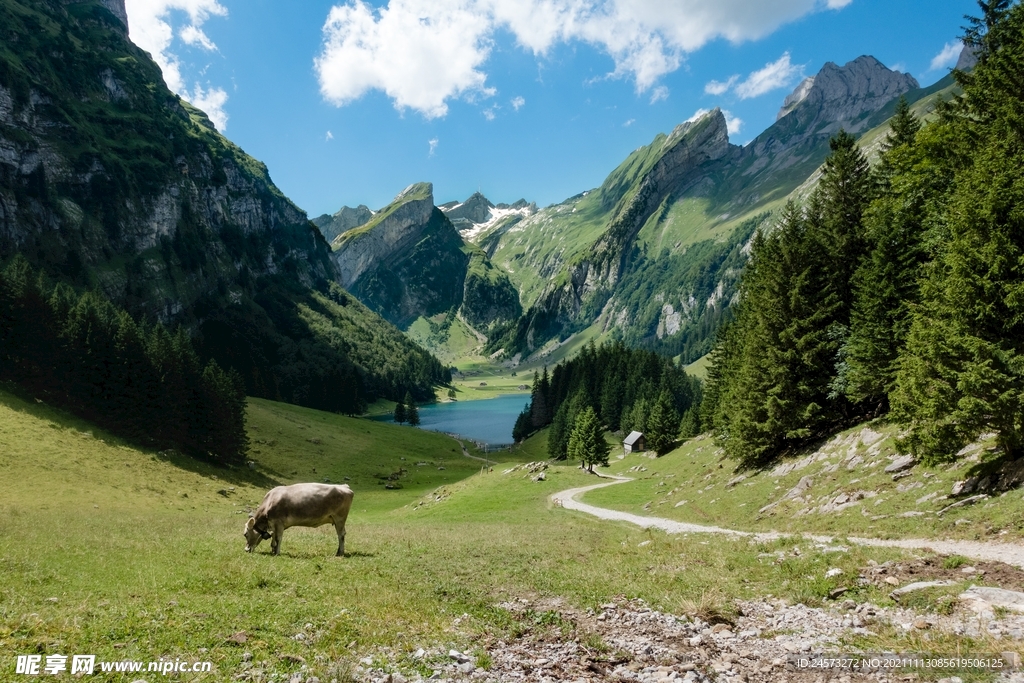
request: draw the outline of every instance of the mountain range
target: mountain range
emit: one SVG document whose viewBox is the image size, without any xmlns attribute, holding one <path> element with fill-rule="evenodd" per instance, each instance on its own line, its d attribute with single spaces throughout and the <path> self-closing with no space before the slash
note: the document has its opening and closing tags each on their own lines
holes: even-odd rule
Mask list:
<svg viewBox="0 0 1024 683">
<path fill-rule="evenodd" d="M 844 65 L 826 63 L 816 75 L 805 79 L 783 101 L 775 123 L 743 147 L 730 143 L 725 116 L 719 109 L 703 112 L 630 154 L 599 186 L 542 209 L 521 199 L 513 205 L 494 204 L 478 191 L 464 201 L 437 205 L 463 239 L 461 248 L 450 231 L 448 250 L 480 248 L 505 293 L 505 275 L 517 293 L 524 313 L 513 317 L 510 305 L 472 318 L 473 328 L 488 338 L 487 351 L 513 364 L 546 355 L 580 333 L 589 338 L 616 338 L 693 361 L 708 352 L 716 331 L 734 300 L 750 237 L 790 198 L 804 199 L 815 185 L 831 137 L 843 129 L 858 136 L 871 156 L 901 94 L 923 114 L 954 87 L 950 76 L 925 89 L 910 75 L 891 70 L 872 57 L 864 55 Z M 442 306 L 467 305 L 446 292 L 459 284 L 438 282 L 435 299 L 424 295 L 425 278 L 436 266 L 421 262 L 422 268 L 388 273 L 388 279 L 346 283 L 357 297 L 405 329 L 418 318 L 436 315 Z M 407 239 L 393 239 L 372 252 L 359 252 L 366 263 L 408 262 L 406 251 L 429 222 L 425 204 Z M 355 260 L 355 244 L 342 237 L 332 242 L 338 265 Z M 397 288 L 393 275 L 421 294 L 382 297 L 384 290 Z M 395 204 L 377 213 L 361 213 L 368 224 Z M 354 215 L 355 210 L 344 207 L 335 216 Z M 425 341 L 436 349 L 443 338 Z M 969 52 L 960 60 L 969 68 Z"/>
<path fill-rule="evenodd" d="M 431 183 L 415 183 L 378 211 L 363 205 L 310 219 L 273 184 L 267 168 L 217 132 L 206 115 L 165 88 L 158 66 L 128 39 L 123 0 L 0 2 L 0 262 L 20 253 L 54 279 L 100 292 L 137 318 L 188 328 L 203 356 L 239 372 L 250 394 L 348 410 L 381 396 L 429 398 L 434 384 L 448 382 L 446 363 L 471 347 L 513 365 L 545 357 L 572 339 L 615 339 L 693 361 L 708 352 L 718 326 L 728 317 L 752 233 L 789 199 L 806 197 L 815 184 L 831 136 L 841 129 L 856 133 L 869 154 L 877 146 L 899 95 L 905 96 L 920 114 L 954 87 L 949 76 L 928 88 L 866 55 L 841 66 L 829 63 L 784 99 L 776 123 L 742 147 L 731 143 L 722 111 L 704 111 L 630 154 L 599 186 L 542 209 L 525 200 L 497 205 L 478 192 L 464 200 L 435 204 Z M 453 338 L 466 342 L 456 353 Z"/>
<path fill-rule="evenodd" d="M 382 395 L 400 399 L 408 390 L 422 399 L 433 395 L 432 385 L 448 381 L 442 364 L 343 290 L 327 242 L 303 212 L 274 185 L 266 167 L 218 133 L 206 115 L 166 89 L 159 67 L 129 40 L 123 0 L 0 2 L 0 263 L 19 253 L 53 279 L 100 293 L 138 319 L 187 328 L 204 356 L 240 373 L 248 394 L 352 411 Z"/>
</svg>

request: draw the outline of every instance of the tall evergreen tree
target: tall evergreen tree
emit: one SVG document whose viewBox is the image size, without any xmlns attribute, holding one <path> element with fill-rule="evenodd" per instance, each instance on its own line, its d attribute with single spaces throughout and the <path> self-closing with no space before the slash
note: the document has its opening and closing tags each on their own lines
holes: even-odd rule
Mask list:
<svg viewBox="0 0 1024 683">
<path fill-rule="evenodd" d="M 401 400 L 396 403 L 393 414 L 393 418 L 395 422 L 400 424 L 404 423 L 407 419 L 406 406 L 405 408 L 404 402 Z"/>
<path fill-rule="evenodd" d="M 1024 127 L 1020 77 L 1024 70 L 1024 8 L 1018 4 L 994 0 L 980 3 L 985 16 L 974 21 L 964 40 L 979 52 L 979 63 L 970 75 L 957 74 L 965 95 L 936 125 L 948 131 L 946 155 L 933 160 L 952 166 L 955 177 L 947 206 L 942 209 L 941 229 L 932 233 L 944 240 L 922 286 L 921 303 L 913 313 L 906 347 L 902 351 L 893 402 L 894 415 L 911 426 L 906 443 L 918 456 L 930 460 L 950 459 L 966 443 L 987 431 L 995 431 L 997 442 L 1010 458 L 1024 453 L 1024 255 Z"/>
<path fill-rule="evenodd" d="M 883 191 L 865 213 L 865 228 L 870 250 L 854 277 L 854 305 L 851 312 L 850 333 L 844 349 L 846 363 L 843 379 L 843 390 L 849 399 L 877 413 L 887 410 L 889 394 L 893 391 L 897 369 L 896 359 L 907 338 L 911 307 L 919 301 L 919 279 L 928 255 L 923 243 L 928 207 L 936 203 L 936 195 L 943 184 L 943 173 L 933 164 L 924 164 L 921 148 L 916 144 L 920 125 L 902 97 L 884 144 L 879 165 Z"/>
<path fill-rule="evenodd" d="M 660 455 L 666 454 L 675 443 L 678 436 L 680 421 L 680 417 L 675 408 L 671 396 L 667 391 L 663 391 L 652 407 L 648 422 L 646 434 L 646 442 L 649 447 Z"/>
<path fill-rule="evenodd" d="M 594 409 L 588 405 L 582 409 L 576 417 L 567 443 L 567 454 L 569 458 L 580 461 L 582 467 L 592 472 L 595 465 L 607 466 L 610 447 L 604 437 L 604 432 Z"/>
</svg>

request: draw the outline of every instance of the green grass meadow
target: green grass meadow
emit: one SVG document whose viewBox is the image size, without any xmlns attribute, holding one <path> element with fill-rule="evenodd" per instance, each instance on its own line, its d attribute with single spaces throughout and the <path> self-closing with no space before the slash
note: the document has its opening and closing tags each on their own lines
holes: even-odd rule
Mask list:
<svg viewBox="0 0 1024 683">
<path fill-rule="evenodd" d="M 431 672 L 408 656 L 418 647 L 439 645 L 471 650 L 532 627 L 496 605 L 511 597 L 559 597 L 581 608 L 592 607 L 619 596 L 643 598 L 657 608 L 679 612 L 698 602 L 729 612 L 733 599 L 774 595 L 819 605 L 835 582 L 822 577 L 830 566 L 854 574 L 870 558 L 881 562 L 901 555 L 895 551 L 853 548 L 846 554 L 825 554 L 804 543 L 805 552 L 780 564 L 764 555 L 794 546 L 792 539 L 765 544 L 719 537 L 670 536 L 555 508 L 548 499 L 552 492 L 597 481 L 571 464 L 548 468 L 545 481 L 534 481 L 515 465 L 544 458 L 544 432 L 509 453 L 489 454 L 506 460 L 482 470 L 480 461 L 463 458 L 458 443 L 441 435 L 260 400 L 250 400 L 249 427 L 255 468 L 221 469 L 177 456 L 136 449 L 48 406 L 0 390 L 0 464 L 4 490 L 0 510 L 0 680 L 23 680 L 14 674 L 15 654 L 96 654 L 99 661 L 173 658 L 214 662 L 213 673 L 180 675 L 178 680 L 229 680 L 243 670 L 246 652 L 267 676 L 286 677 L 305 666 L 304 674 L 346 681 L 358 659 L 392 649 L 392 666 L 408 674 Z M 336 541 L 332 527 L 287 530 L 279 558 L 270 555 L 268 542 L 246 555 L 241 531 L 247 514 L 272 485 L 310 480 L 340 482 L 347 478 L 355 493 L 344 558 L 333 558 Z M 110 674 L 105 680 L 137 681 L 140 675 Z M 884 601 L 871 587 L 855 597 Z"/>
</svg>

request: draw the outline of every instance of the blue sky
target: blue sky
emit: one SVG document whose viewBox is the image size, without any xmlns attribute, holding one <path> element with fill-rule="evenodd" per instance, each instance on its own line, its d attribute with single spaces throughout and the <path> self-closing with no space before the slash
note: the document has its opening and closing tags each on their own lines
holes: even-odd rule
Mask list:
<svg viewBox="0 0 1024 683">
<path fill-rule="evenodd" d="M 729 113 L 732 143 L 743 144 L 772 123 L 785 95 L 829 60 L 841 64 L 867 53 L 928 85 L 942 77 L 955 62 L 964 14 L 977 13 L 972 0 L 392 0 L 372 3 L 311 0 L 289 3 L 260 0 L 126 0 L 132 39 L 157 57 L 169 86 L 208 111 L 229 138 L 267 165 L 277 186 L 312 216 L 361 203 L 378 209 L 411 182 L 433 181 L 436 202 L 463 199 L 478 189 L 495 202 L 512 202 L 522 197 L 544 206 L 596 186 L 628 153 L 702 110 L 720 106 Z"/>
</svg>

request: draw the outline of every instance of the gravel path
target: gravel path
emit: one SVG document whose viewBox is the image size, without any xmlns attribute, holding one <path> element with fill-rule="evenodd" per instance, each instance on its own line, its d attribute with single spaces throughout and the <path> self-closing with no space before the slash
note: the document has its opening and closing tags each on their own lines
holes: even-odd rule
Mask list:
<svg viewBox="0 0 1024 683">
<path fill-rule="evenodd" d="M 680 522 L 662 518 L 638 515 L 594 506 L 577 501 L 575 497 L 592 490 L 627 482 L 633 479 L 622 477 L 611 477 L 615 481 L 570 489 L 553 494 L 550 500 L 563 508 L 583 512 L 602 519 L 628 522 L 644 528 L 656 528 L 671 534 L 680 533 L 711 533 L 747 537 L 768 541 L 791 535 L 778 532 L 748 532 L 719 527 Z M 997 561 L 1024 569 L 1024 546 L 1017 544 L 959 540 L 906 539 L 892 540 L 870 538 L 846 537 L 850 542 L 862 545 L 878 547 L 895 547 L 907 549 L 927 549 L 940 554 L 956 554 L 976 560 Z M 799 534 L 805 538 L 818 542 L 831 542 L 833 537 L 809 534 Z"/>
</svg>

